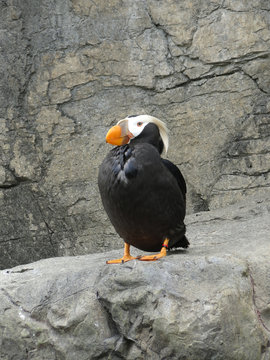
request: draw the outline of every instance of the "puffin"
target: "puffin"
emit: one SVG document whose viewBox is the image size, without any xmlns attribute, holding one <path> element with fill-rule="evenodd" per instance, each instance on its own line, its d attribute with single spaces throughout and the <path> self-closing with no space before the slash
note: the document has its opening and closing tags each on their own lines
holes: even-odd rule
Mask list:
<svg viewBox="0 0 270 360">
<path fill-rule="evenodd" d="M 154 261 L 166 256 L 168 250 L 179 247 L 186 248 L 190 245 L 185 235 L 186 229 L 184 222 L 186 210 L 186 182 L 179 168 L 170 161 L 161 157 L 162 153 L 166 154 L 169 147 L 168 130 L 164 122 L 151 115 L 131 115 L 119 121 L 107 132 L 106 142 L 115 146 L 107 155 L 99 167 L 98 186 L 103 206 L 110 220 L 116 231 L 124 241 L 124 254 L 122 258 L 107 261 L 107 264 L 113 264 L 124 263 L 131 260 L 137 259 L 141 261 Z M 156 252 L 156 254 L 133 257 L 130 253 L 130 245 L 146 252 Z"/>
</svg>

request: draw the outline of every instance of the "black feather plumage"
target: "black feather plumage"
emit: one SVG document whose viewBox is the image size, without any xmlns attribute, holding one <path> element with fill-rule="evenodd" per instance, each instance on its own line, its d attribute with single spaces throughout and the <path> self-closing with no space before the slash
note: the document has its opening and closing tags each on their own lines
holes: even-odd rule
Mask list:
<svg viewBox="0 0 270 360">
<path fill-rule="evenodd" d="M 184 222 L 186 203 L 186 183 L 179 169 L 171 162 L 160 157 L 163 145 L 158 128 L 155 124 L 149 123 L 138 137 L 134 138 L 129 144 L 113 148 L 106 157 L 100 167 L 98 181 L 99 189 L 104 207 L 115 229 L 125 242 L 145 251 L 159 251 L 165 238 L 169 238 L 169 248 L 178 247 L 188 247 L 189 243 L 185 235 L 185 226 Z"/>
</svg>

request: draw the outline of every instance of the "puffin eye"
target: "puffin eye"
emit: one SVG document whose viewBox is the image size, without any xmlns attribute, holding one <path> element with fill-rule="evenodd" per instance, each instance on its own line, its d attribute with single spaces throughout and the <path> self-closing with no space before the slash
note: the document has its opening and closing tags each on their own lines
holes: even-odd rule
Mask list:
<svg viewBox="0 0 270 360">
<path fill-rule="evenodd" d="M 143 122 L 139 122 L 138 121 L 137 126 L 139 126 L 139 127 L 143 125 Z"/>
</svg>

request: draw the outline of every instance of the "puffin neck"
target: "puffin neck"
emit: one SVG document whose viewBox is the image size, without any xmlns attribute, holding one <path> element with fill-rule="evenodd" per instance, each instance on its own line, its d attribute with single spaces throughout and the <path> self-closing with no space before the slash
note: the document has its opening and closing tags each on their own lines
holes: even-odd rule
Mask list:
<svg viewBox="0 0 270 360">
<path fill-rule="evenodd" d="M 131 138 L 130 145 L 131 145 L 135 146 L 136 144 L 143 143 L 148 143 L 154 146 L 159 152 L 161 154 L 163 150 L 164 146 L 163 142 L 160 135 L 158 128 L 155 124 L 151 123 L 150 123 L 145 126 L 145 127 L 141 133 L 141 134 L 136 137 L 132 139 Z"/>
</svg>

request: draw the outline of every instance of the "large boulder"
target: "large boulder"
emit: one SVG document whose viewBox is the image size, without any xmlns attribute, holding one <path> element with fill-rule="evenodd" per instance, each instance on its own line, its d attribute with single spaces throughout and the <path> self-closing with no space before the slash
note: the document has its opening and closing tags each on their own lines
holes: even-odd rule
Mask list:
<svg viewBox="0 0 270 360">
<path fill-rule="evenodd" d="M 102 209 L 97 187 L 98 166 L 110 148 L 103 139 L 110 125 L 129 114 L 149 113 L 165 121 L 170 129 L 170 145 L 168 157 L 180 167 L 188 183 L 188 212 L 212 209 L 238 201 L 249 195 L 263 193 L 270 186 L 269 173 L 269 159 L 270 63 L 269 59 L 270 33 L 270 6 L 267 0 L 242 1 L 238 0 L 190 0 L 186 1 L 128 0 L 100 0 L 96 2 L 85 0 L 38 0 L 12 1 L 0 1 L 0 80 L 0 269 L 52 256 L 76 255 L 108 250 L 121 245 L 121 241 L 115 234 Z"/>
<path fill-rule="evenodd" d="M 106 265 L 105 260 L 121 255 L 122 251 L 113 251 L 102 254 L 48 259 L 6 270 L 0 272 L 0 360 L 53 359 L 81 360 L 96 359 L 125 359 L 129 360 L 150 359 L 187 359 L 191 360 L 228 359 L 270 360 L 270 310 L 270 282 L 269 241 L 270 237 L 269 200 L 256 198 L 227 208 L 188 216 L 188 236 L 192 246 L 186 251 L 174 251 L 165 258 L 155 262 L 141 262 L 136 260 L 120 265 Z M 134 254 L 140 253 L 132 248 Z"/>
</svg>

